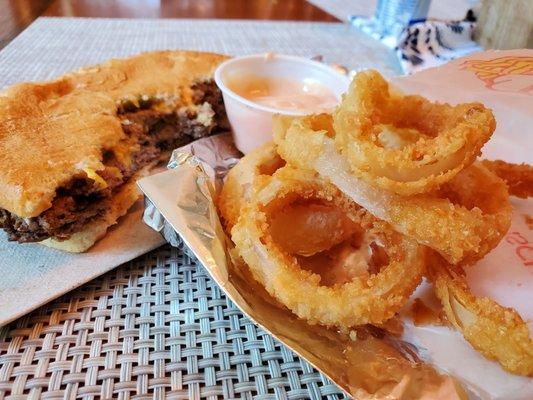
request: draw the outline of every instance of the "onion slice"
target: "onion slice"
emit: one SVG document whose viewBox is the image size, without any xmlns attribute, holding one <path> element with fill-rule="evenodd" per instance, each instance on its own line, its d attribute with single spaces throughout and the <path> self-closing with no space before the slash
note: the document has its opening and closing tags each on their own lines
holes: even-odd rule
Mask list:
<svg viewBox="0 0 533 400">
<path fill-rule="evenodd" d="M 519 164 L 508 163 L 501 160 L 482 160 L 481 163 L 485 167 L 505 181 L 508 186 L 510 195 L 525 199 L 533 196 L 533 166 L 525 163 Z"/>
<path fill-rule="evenodd" d="M 490 298 L 478 298 L 471 293 L 466 280 L 463 269 L 459 266 L 452 266 L 437 255 L 431 257 L 428 267 L 430 277 L 434 283 L 436 295 L 440 300 L 448 320 L 465 338 L 473 347 L 487 357 L 498 361 L 504 369 L 512 373 L 528 376 L 533 376 L 533 342 L 527 325 L 522 319 L 516 310 L 502 306 Z"/>
</svg>

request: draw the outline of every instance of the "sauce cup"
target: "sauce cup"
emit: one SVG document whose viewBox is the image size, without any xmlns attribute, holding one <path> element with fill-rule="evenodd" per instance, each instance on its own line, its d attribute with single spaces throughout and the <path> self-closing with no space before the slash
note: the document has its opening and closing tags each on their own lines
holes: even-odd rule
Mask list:
<svg viewBox="0 0 533 400">
<path fill-rule="evenodd" d="M 222 63 L 215 71 L 215 81 L 222 93 L 227 115 L 232 128 L 234 141 L 237 148 L 245 154 L 272 139 L 272 115 L 279 114 L 294 116 L 300 116 L 310 114 L 310 110 L 292 110 L 280 109 L 256 103 L 239 95 L 228 87 L 228 81 L 234 80 L 240 76 L 253 75 L 261 78 L 291 80 L 302 82 L 311 81 L 322 85 L 329 90 L 340 100 L 341 96 L 347 89 L 349 85 L 349 79 L 334 69 L 321 63 L 304 58 L 294 56 L 271 54 L 262 54 L 233 58 Z"/>
</svg>

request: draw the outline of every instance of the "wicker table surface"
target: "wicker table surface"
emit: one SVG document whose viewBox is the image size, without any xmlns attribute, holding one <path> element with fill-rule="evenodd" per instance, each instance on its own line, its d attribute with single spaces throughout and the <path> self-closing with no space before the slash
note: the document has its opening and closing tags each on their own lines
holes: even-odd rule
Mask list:
<svg viewBox="0 0 533 400">
<path fill-rule="evenodd" d="M 320 398 L 337 399 L 345 397 L 338 388 L 304 361 L 245 317 L 208 276 L 203 267 L 181 250 L 166 245 L 110 272 L 101 277 L 0 329 L 0 399 L 44 398 L 89 399 L 101 398 L 136 399 L 161 398 L 190 399 L 316 399 Z"/>
</svg>

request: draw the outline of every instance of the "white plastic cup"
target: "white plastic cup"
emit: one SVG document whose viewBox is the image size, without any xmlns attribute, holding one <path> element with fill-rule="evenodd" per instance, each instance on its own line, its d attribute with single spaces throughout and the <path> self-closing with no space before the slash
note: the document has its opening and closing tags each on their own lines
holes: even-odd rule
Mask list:
<svg viewBox="0 0 533 400">
<path fill-rule="evenodd" d="M 240 75 L 247 75 L 251 74 L 261 77 L 289 79 L 299 81 L 311 79 L 316 81 L 330 89 L 339 100 L 349 85 L 349 78 L 334 69 L 324 64 L 301 57 L 272 54 L 271 53 L 233 58 L 222 63 L 216 70 L 214 75 L 215 81 L 222 93 L 227 115 L 232 128 L 234 141 L 237 148 L 245 154 L 265 143 L 272 140 L 272 115 L 281 114 L 292 116 L 306 115 L 308 111 L 299 111 L 278 109 L 258 104 L 238 95 L 225 85 L 228 80 Z"/>
</svg>

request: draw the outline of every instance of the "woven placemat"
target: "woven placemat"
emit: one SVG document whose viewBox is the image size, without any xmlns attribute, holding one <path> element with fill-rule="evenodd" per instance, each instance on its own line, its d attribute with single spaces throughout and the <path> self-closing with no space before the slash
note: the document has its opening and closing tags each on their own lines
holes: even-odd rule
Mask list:
<svg viewBox="0 0 533 400">
<path fill-rule="evenodd" d="M 0 329 L 0 399 L 44 398 L 127 399 L 169 398 L 174 399 L 339 399 L 345 397 L 338 388 L 304 361 L 245 317 L 208 276 L 204 268 L 182 251 L 166 245 L 97 279 L 77 290 Z"/>
<path fill-rule="evenodd" d="M 49 79 L 84 65 L 99 63 L 111 58 L 124 57 L 145 51 L 175 49 L 189 49 L 218 52 L 230 55 L 241 55 L 268 52 L 275 52 L 310 57 L 322 55 L 326 62 L 341 64 L 353 69 L 378 68 L 388 77 L 402 72 L 395 54 L 378 41 L 343 23 L 282 22 L 239 20 L 173 20 L 169 19 L 152 20 L 71 18 L 39 18 L 0 52 L 0 87 L 20 81 Z"/>
</svg>

